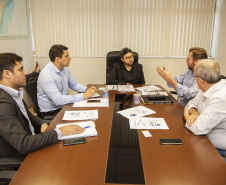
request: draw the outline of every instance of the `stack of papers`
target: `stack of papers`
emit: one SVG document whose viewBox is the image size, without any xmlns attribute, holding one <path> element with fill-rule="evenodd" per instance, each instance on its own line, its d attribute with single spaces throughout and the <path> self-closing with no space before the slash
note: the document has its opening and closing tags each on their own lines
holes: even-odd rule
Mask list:
<svg viewBox="0 0 226 185">
<path fill-rule="evenodd" d="M 120 111 L 116 112 L 118 113 L 125 117 L 129 119 L 132 118 L 140 117 L 156 113 L 156 112 L 150 109 L 143 106 L 139 106 L 135 107 L 127 109 Z"/>
<path fill-rule="evenodd" d="M 109 90 L 118 90 L 118 85 L 108 85 L 105 87 Z"/>
<path fill-rule="evenodd" d="M 66 136 L 63 136 L 60 138 L 61 140 L 66 139 L 72 138 L 83 137 L 89 137 L 96 136 L 98 135 L 97 130 L 96 130 L 94 121 L 87 121 L 83 122 L 70 123 L 66 124 L 58 124 L 57 123 L 56 128 L 58 128 L 68 125 L 77 125 L 85 128 L 86 127 L 90 127 L 88 128 L 87 128 L 84 130 L 86 131 L 81 134 L 78 134 Z"/>
<path fill-rule="evenodd" d="M 135 90 L 133 86 L 134 85 L 118 85 L 118 91 L 125 92 L 135 92 Z"/>
<path fill-rule="evenodd" d="M 133 86 L 134 85 L 108 85 L 105 87 L 109 90 L 116 90 L 124 92 L 135 92 L 135 90 Z"/>
<path fill-rule="evenodd" d="M 85 111 L 65 111 L 63 118 L 63 120 L 96 120 L 98 117 L 98 110 L 87 110 Z"/>
<path fill-rule="evenodd" d="M 88 99 L 91 100 L 100 100 L 100 102 L 88 103 L 87 100 L 83 100 L 78 102 L 75 102 L 73 105 L 73 107 L 109 107 L 109 99 L 107 98 L 96 98 L 94 99 Z"/>
<path fill-rule="evenodd" d="M 157 91 L 161 90 L 162 89 L 153 85 L 149 86 L 145 86 L 136 88 L 137 90 L 146 92 Z"/>
</svg>

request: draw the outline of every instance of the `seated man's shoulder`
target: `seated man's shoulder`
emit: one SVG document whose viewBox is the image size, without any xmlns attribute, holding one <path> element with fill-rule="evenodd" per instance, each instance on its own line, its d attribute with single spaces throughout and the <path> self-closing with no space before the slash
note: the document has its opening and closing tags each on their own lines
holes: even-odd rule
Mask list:
<svg viewBox="0 0 226 185">
<path fill-rule="evenodd" d="M 136 64 L 134 61 L 134 65 L 133 63 L 134 67 L 138 68 L 142 68 L 143 67 L 142 64 L 140 64 L 136 62 Z"/>
</svg>

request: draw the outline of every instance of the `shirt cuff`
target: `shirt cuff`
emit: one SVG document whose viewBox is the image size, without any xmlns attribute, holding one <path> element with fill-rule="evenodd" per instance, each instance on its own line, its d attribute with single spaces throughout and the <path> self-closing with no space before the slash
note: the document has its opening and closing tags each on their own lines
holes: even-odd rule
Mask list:
<svg viewBox="0 0 226 185">
<path fill-rule="evenodd" d="M 192 108 L 196 108 L 195 109 L 197 108 L 192 104 L 188 104 L 188 110 Z"/>
<path fill-rule="evenodd" d="M 85 93 L 77 93 L 79 94 L 75 94 L 76 98 L 76 102 L 83 100 L 84 98 L 83 94 Z"/>
<path fill-rule="evenodd" d="M 58 128 L 53 129 L 56 131 L 58 136 L 58 140 L 60 140 L 62 136 L 61 130 Z"/>
</svg>

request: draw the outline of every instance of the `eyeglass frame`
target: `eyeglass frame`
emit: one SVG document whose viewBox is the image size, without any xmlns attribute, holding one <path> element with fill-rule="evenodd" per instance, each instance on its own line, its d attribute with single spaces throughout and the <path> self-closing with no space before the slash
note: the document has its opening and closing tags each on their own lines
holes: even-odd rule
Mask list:
<svg viewBox="0 0 226 185">
<path fill-rule="evenodd" d="M 199 76 L 192 75 L 194 76 L 192 77 L 198 77 L 205 81 L 205 79 Z"/>
<path fill-rule="evenodd" d="M 125 57 L 125 60 L 134 59 L 134 55 L 132 54 L 131 56 Z"/>
</svg>

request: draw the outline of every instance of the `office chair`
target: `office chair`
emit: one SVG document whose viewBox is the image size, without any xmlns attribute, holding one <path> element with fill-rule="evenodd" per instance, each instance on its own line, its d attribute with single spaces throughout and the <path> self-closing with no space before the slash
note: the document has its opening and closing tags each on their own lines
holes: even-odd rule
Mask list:
<svg viewBox="0 0 226 185">
<path fill-rule="evenodd" d="M 15 157 L 13 158 L 0 158 L 0 184 L 9 184 L 12 179 L 16 173 L 17 169 L 19 168 L 23 161 L 24 161 L 25 157 Z"/>
<path fill-rule="evenodd" d="M 27 83 L 25 87 L 24 88 L 25 92 L 27 93 L 33 104 L 38 117 L 42 118 L 44 120 L 48 123 L 52 122 L 50 121 L 55 117 L 53 116 L 46 116 L 42 117 L 39 109 L 37 98 L 37 82 L 39 74 L 38 72 L 33 72 L 29 74 L 26 77 L 26 81 Z"/>
<path fill-rule="evenodd" d="M 120 51 L 110 51 L 112 52 L 108 52 L 106 59 L 106 84 L 108 84 L 108 78 L 113 67 L 113 64 L 117 62 L 122 62 L 121 60 Z M 137 62 L 138 64 L 138 60 L 139 56 L 137 52 L 133 52 L 134 58 L 134 62 Z"/>
</svg>

